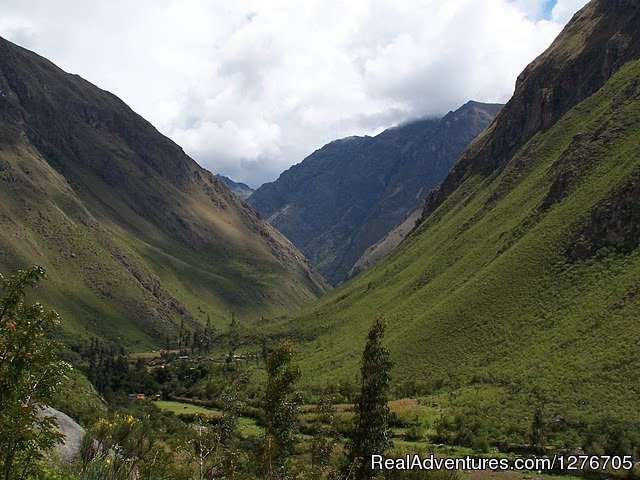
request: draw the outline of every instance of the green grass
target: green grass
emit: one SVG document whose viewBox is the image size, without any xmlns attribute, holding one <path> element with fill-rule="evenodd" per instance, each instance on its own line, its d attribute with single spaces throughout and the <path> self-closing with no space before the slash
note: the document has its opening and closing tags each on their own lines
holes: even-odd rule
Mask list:
<svg viewBox="0 0 640 480">
<path fill-rule="evenodd" d="M 158 400 L 153 403 L 162 410 L 171 412 L 177 415 L 200 415 L 204 417 L 213 419 L 220 418 L 222 414 L 220 410 L 205 407 L 185 402 Z M 241 434 L 245 437 L 262 435 L 263 429 L 257 425 L 256 419 L 242 416 L 238 418 L 238 426 Z"/>
<path fill-rule="evenodd" d="M 302 341 L 301 360 L 305 383 L 335 384 L 338 380 L 352 380 L 357 372 L 359 356 L 368 328 L 376 316 L 384 315 L 389 324 L 387 341 L 394 364 L 393 375 L 397 384 L 412 379 L 427 390 L 455 393 L 458 399 L 445 399 L 448 405 L 482 405 L 488 415 L 523 428 L 531 423 L 533 392 L 544 392 L 549 416 L 560 414 L 586 420 L 605 413 L 633 421 L 640 406 L 640 322 L 640 302 L 634 293 L 640 277 L 640 255 L 637 251 L 627 254 L 604 251 L 585 261 L 571 262 L 564 253 L 596 207 L 603 204 L 640 169 L 640 99 L 636 80 L 640 73 L 640 62 L 633 62 L 617 73 L 603 89 L 577 106 L 551 128 L 538 134 L 519 150 L 508 166 L 490 177 L 474 176 L 466 179 L 444 204 L 386 260 L 328 295 L 300 314 L 263 328 L 265 334 L 289 336 Z M 567 155 L 573 155 L 574 167 L 583 175 L 568 196 L 544 212 L 539 208 L 557 175 L 554 165 Z M 582 133 L 581 142 L 572 142 L 577 133 Z"/>
<path fill-rule="evenodd" d="M 221 412 L 217 410 L 183 402 L 159 400 L 153 403 L 159 408 L 163 410 L 172 412 L 176 414 L 193 415 L 202 415 L 202 416 L 215 418 L 220 416 Z"/>
</svg>

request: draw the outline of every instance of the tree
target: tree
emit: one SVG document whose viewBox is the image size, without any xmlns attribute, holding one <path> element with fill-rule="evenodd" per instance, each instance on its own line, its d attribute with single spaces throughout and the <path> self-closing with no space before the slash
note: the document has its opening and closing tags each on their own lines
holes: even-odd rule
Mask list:
<svg viewBox="0 0 640 480">
<path fill-rule="evenodd" d="M 222 414 L 215 425 L 203 426 L 199 417 L 195 428 L 196 436 L 193 442 L 195 453 L 195 460 L 199 467 L 199 480 L 218 478 L 234 478 L 238 470 L 240 458 L 239 451 L 239 442 L 241 438 L 239 426 L 238 415 L 244 407 L 244 402 L 242 398 L 242 387 L 247 383 L 248 375 L 244 373 L 239 375 L 225 387 L 219 398 Z"/>
<path fill-rule="evenodd" d="M 310 478 L 318 479 L 323 478 L 326 470 L 329 465 L 338 434 L 333 425 L 336 411 L 331 395 L 326 393 L 319 398 L 314 408 L 315 418 L 315 430 L 310 443 L 311 461 L 311 467 Z"/>
<path fill-rule="evenodd" d="M 382 344 L 386 328 L 386 324 L 383 318 L 379 316 L 369 330 L 367 342 L 363 351 L 361 371 L 361 385 L 360 392 L 355 401 L 355 424 L 351 440 L 348 446 L 348 461 L 345 472 L 348 477 L 357 480 L 373 479 L 375 473 L 371 468 L 371 456 L 375 454 L 383 454 L 385 450 L 392 446 L 389 436 L 389 428 L 390 410 L 388 406 L 390 387 L 390 371 L 392 364 L 389 359 L 389 351 Z"/>
<path fill-rule="evenodd" d="M 546 438 L 546 423 L 544 415 L 544 408 L 545 402 L 543 397 L 539 396 L 537 404 L 534 412 L 531 429 L 530 438 L 532 448 L 537 451 L 543 451 Z"/>
<path fill-rule="evenodd" d="M 229 328 L 228 337 L 228 343 L 229 351 L 226 360 L 226 366 L 228 371 L 231 371 L 233 369 L 232 365 L 234 360 L 235 352 L 238 346 L 239 342 L 239 326 L 235 316 L 235 312 L 231 311 L 231 320 Z"/>
<path fill-rule="evenodd" d="M 290 477 L 289 460 L 293 452 L 295 441 L 294 435 L 298 422 L 298 408 L 300 404 L 300 400 L 294 386 L 300 375 L 298 364 L 292 363 L 294 348 L 292 342 L 284 342 L 269 353 L 266 363 L 266 368 L 268 377 L 264 400 L 264 417 L 265 431 L 263 441 L 263 447 L 262 478 L 277 480 L 285 480 Z"/>
<path fill-rule="evenodd" d="M 203 333 L 202 345 L 201 348 L 203 352 L 209 350 L 213 347 L 214 343 L 214 338 L 215 330 L 211 322 L 210 316 L 208 313 L 205 327 Z"/>
<path fill-rule="evenodd" d="M 7 279 L 0 275 L 0 463 L 0 476 L 5 480 L 37 477 L 40 468 L 38 460 L 61 438 L 54 417 L 41 416 L 39 406 L 50 398 L 69 367 L 59 360 L 55 352 L 56 344 L 46 337 L 46 332 L 58 323 L 58 315 L 52 311 L 46 311 L 39 303 L 29 304 L 24 301 L 27 291 L 46 275 L 40 266 L 21 272 Z"/>
</svg>

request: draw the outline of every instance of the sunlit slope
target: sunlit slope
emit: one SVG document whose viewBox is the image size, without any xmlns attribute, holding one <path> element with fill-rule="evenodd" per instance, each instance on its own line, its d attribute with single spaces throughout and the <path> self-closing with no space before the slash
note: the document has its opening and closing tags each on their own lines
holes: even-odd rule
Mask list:
<svg viewBox="0 0 640 480">
<path fill-rule="evenodd" d="M 467 178 L 426 221 L 388 259 L 318 302 L 313 309 L 281 326 L 283 331 L 292 328 L 300 339 L 315 338 L 303 347 L 303 367 L 314 381 L 329 382 L 338 378 L 352 378 L 357 369 L 358 353 L 370 322 L 383 313 L 390 324 L 387 341 L 395 364 L 394 375 L 397 381 L 415 380 L 436 386 L 461 384 L 475 378 L 516 380 L 529 387 L 542 386 L 552 399 L 584 413 L 613 404 L 637 411 L 640 368 L 640 302 L 638 296 L 640 269 L 640 159 L 640 62 L 626 64 L 600 91 L 572 109 L 551 128 L 537 134 L 518 151 L 506 167 L 488 178 L 478 174 Z"/>
</svg>

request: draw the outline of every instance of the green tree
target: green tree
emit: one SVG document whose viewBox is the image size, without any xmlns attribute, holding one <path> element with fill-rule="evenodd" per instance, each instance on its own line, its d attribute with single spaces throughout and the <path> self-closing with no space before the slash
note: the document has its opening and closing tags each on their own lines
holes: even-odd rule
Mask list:
<svg viewBox="0 0 640 480">
<path fill-rule="evenodd" d="M 301 375 L 298 365 L 292 362 L 294 347 L 291 342 L 284 342 L 271 351 L 267 357 L 266 366 L 268 378 L 263 405 L 265 430 L 263 442 L 263 456 L 261 478 L 283 480 L 290 478 L 290 470 L 289 461 L 295 447 L 295 438 L 294 434 L 298 425 L 298 411 L 300 400 L 295 388 L 295 383 Z"/>
<path fill-rule="evenodd" d="M 30 304 L 25 301 L 26 292 L 45 276 L 44 270 L 38 266 L 26 271 L 21 271 L 7 279 L 0 275 L 0 454 L 0 476 L 5 480 L 29 478 L 37 478 L 41 472 L 41 460 L 48 449 L 52 448 L 61 437 L 57 431 L 55 418 L 42 416 L 39 407 L 48 400 L 68 369 L 67 365 L 59 360 L 55 352 L 56 344 L 46 337 L 46 332 L 58 323 L 58 315 L 52 311 L 47 311 L 38 303 Z"/>
<path fill-rule="evenodd" d="M 314 433 L 310 443 L 311 463 L 311 467 L 310 478 L 317 479 L 324 478 L 327 468 L 329 465 L 338 434 L 333 425 L 336 411 L 332 396 L 328 394 L 323 394 L 318 400 L 314 409 L 315 416 L 314 427 Z"/>
<path fill-rule="evenodd" d="M 228 354 L 226 358 L 226 366 L 228 371 L 232 371 L 235 353 L 238 347 L 240 334 L 239 333 L 239 326 L 235 316 L 235 312 L 233 310 L 231 313 L 231 319 L 229 327 L 228 338 L 228 346 L 229 350 Z"/>
<path fill-rule="evenodd" d="M 541 451 L 544 450 L 544 445 L 546 437 L 546 422 L 544 416 L 544 400 L 539 400 L 534 412 L 531 429 L 530 438 L 532 448 L 537 451 Z"/>
<path fill-rule="evenodd" d="M 378 317 L 369 330 L 367 342 L 363 351 L 361 371 L 361 388 L 355 402 L 354 430 L 348 448 L 346 472 L 347 477 L 357 480 L 361 480 L 374 478 L 374 472 L 371 468 L 371 456 L 375 454 L 382 454 L 393 445 L 390 440 L 389 431 L 390 410 L 388 406 L 390 387 L 390 371 L 392 364 L 389 358 L 389 351 L 382 344 L 386 328 L 386 323 L 382 317 Z"/>
<path fill-rule="evenodd" d="M 203 426 L 200 417 L 195 427 L 195 437 L 193 441 L 196 462 L 199 468 L 199 480 L 219 478 L 234 478 L 239 467 L 240 459 L 239 443 L 241 438 L 238 416 L 244 407 L 244 402 L 242 396 L 242 388 L 247 382 L 247 373 L 239 375 L 225 387 L 219 398 L 222 414 L 218 421 L 215 425 Z"/>
</svg>

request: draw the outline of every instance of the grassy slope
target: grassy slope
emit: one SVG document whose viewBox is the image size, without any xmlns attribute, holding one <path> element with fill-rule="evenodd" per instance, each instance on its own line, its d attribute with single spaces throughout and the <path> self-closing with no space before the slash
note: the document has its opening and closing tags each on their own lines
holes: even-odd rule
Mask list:
<svg viewBox="0 0 640 480">
<path fill-rule="evenodd" d="M 65 321 L 64 326 L 67 334 L 78 336 L 89 332 L 93 335 L 125 335 L 132 344 L 145 343 L 144 329 L 136 324 L 137 304 L 153 305 L 153 299 L 139 288 L 113 256 L 112 247 L 106 240 L 105 232 L 100 229 L 60 175 L 39 159 L 38 153 L 24 145 L 3 146 L 0 152 L 0 160 L 12 166 L 8 169 L 14 181 L 0 191 L 0 211 L 3 224 L 7 226 L 0 231 L 0 266 L 5 273 L 36 263 L 42 265 L 49 274 L 50 280 L 41 283 L 38 298 L 46 301 L 46 305 L 59 311 Z M 112 304 L 110 296 L 119 298 L 118 308 Z"/>
<path fill-rule="evenodd" d="M 43 58 L 0 38 L 0 89 L 3 93 L 0 105 L 0 273 L 5 274 L 40 263 L 51 278 L 42 284 L 38 299 L 61 313 L 66 337 L 83 342 L 91 335 L 122 343 L 133 351 L 165 346 L 165 337 L 175 337 L 182 321 L 191 329 L 210 318 L 216 327 L 227 328 L 231 309 L 243 320 L 275 315 L 298 308 L 323 293 L 326 284 L 291 243 L 263 220 L 210 173 L 201 168 L 177 146 L 129 108 L 122 101 L 77 76 L 67 74 Z"/>
<path fill-rule="evenodd" d="M 240 318 L 254 318 L 287 311 L 313 299 L 319 291 L 313 281 L 302 276 L 296 265 L 286 264 L 292 259 L 286 255 L 299 254 L 292 245 L 277 232 L 271 229 L 265 234 L 268 239 L 275 237 L 280 244 L 276 246 L 280 257 L 275 256 L 268 242 L 251 229 L 239 200 L 229 193 L 220 200 L 227 203 L 221 208 L 213 207 L 211 200 L 196 187 L 186 195 L 182 192 L 172 191 L 176 203 L 183 208 L 185 218 L 199 224 L 196 228 L 204 228 L 208 235 L 207 242 L 197 247 L 176 240 L 156 225 L 134 212 L 113 190 L 98 179 L 88 175 L 85 181 L 90 187 L 91 197 L 85 195 L 82 199 L 101 224 L 107 226 L 136 256 L 143 264 L 157 275 L 169 292 L 183 303 L 193 315 L 204 321 L 208 313 L 217 327 L 227 326 L 230 309 L 236 311 Z"/>
<path fill-rule="evenodd" d="M 338 378 L 352 378 L 356 371 L 359 352 L 372 318 L 384 313 L 390 325 L 387 341 L 395 364 L 394 375 L 398 381 L 410 379 L 454 386 L 473 380 L 517 382 L 529 390 L 538 385 L 549 395 L 551 403 L 578 417 L 613 409 L 618 414 L 630 419 L 640 406 L 638 391 L 640 332 L 638 299 L 634 294 L 640 273 L 640 253 L 600 252 L 594 259 L 570 263 L 564 253 L 572 237 L 586 221 L 590 212 L 640 169 L 640 103 L 639 90 L 640 62 L 631 63 L 615 75 L 601 91 L 579 104 L 550 129 L 537 134 L 519 152 L 507 168 L 486 179 L 476 176 L 466 180 L 426 222 L 386 260 L 324 298 L 302 315 L 272 327 L 271 333 L 291 330 L 300 338 L 314 338 L 303 350 L 302 365 L 308 382 L 333 382 Z M 554 163 L 571 154 L 584 175 L 569 196 L 542 213 L 539 208 L 555 177 Z M 571 143 L 578 132 L 582 140 Z"/>
<path fill-rule="evenodd" d="M 61 314 L 66 337 L 78 340 L 94 336 L 124 344 L 135 351 L 164 346 L 164 336 L 175 336 L 182 317 L 180 309 L 168 303 L 170 297 L 188 309 L 187 324 L 192 317 L 204 323 L 208 314 L 215 326 L 225 328 L 229 321 L 229 310 L 235 310 L 240 318 L 252 318 L 281 313 L 313 298 L 312 293 L 297 282 L 271 255 L 267 248 L 235 218 L 221 219 L 228 226 L 225 235 L 235 240 L 222 251 L 210 248 L 199 251 L 185 247 L 119 205 L 117 197 L 96 182 L 94 193 L 128 216 L 124 223 L 136 224 L 137 230 L 146 229 L 145 236 L 124 229 L 94 208 L 91 212 L 65 179 L 48 165 L 33 147 L 20 143 L 0 146 L 0 184 L 8 188 L 0 188 L 0 263 L 0 272 L 6 274 L 34 264 L 41 264 L 48 272 L 49 280 L 42 282 L 37 298 Z M 166 295 L 160 300 L 151 281 L 144 287 L 132 274 L 132 270 L 156 274 Z M 121 259 L 124 254 L 132 269 L 126 268 Z"/>
</svg>

